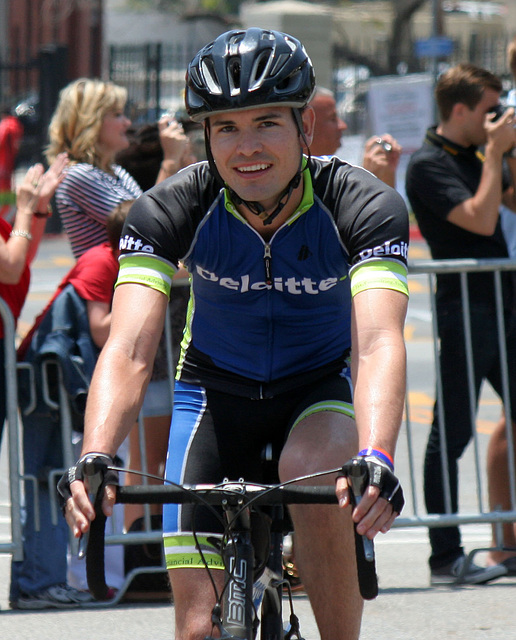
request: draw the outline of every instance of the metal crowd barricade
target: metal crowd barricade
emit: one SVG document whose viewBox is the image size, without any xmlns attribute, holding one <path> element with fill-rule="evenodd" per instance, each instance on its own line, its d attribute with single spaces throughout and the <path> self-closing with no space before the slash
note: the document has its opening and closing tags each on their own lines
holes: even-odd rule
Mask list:
<svg viewBox="0 0 516 640">
<path fill-rule="evenodd" d="M 15 338 L 15 322 L 10 309 L 4 300 L 0 298 L 0 315 L 2 319 L 4 328 L 5 371 L 6 387 L 6 408 L 7 432 L 9 448 L 8 453 L 9 467 L 8 471 L 11 526 L 11 542 L 0 543 L 0 553 L 11 553 L 14 561 L 19 561 L 23 559 L 21 510 L 20 445 L 18 415 Z"/>
<path fill-rule="evenodd" d="M 496 524 L 496 545 L 503 546 L 501 535 L 501 524 L 516 522 L 515 467 L 511 418 L 507 418 L 506 431 L 508 447 L 508 467 L 509 473 L 511 506 L 509 510 L 489 510 L 484 507 L 482 492 L 482 477 L 485 472 L 480 466 L 479 445 L 477 429 L 473 429 L 472 435 L 474 455 L 477 511 L 466 513 L 452 513 L 442 398 L 443 391 L 439 367 L 439 344 L 437 330 L 435 291 L 436 274 L 459 274 L 461 291 L 462 313 L 466 346 L 467 378 L 472 425 L 476 423 L 473 361 L 467 275 L 476 272 L 492 272 L 495 297 L 503 394 L 502 403 L 507 416 L 511 416 L 511 409 L 506 349 L 501 277 L 502 272 L 516 271 L 516 261 L 509 259 L 463 259 L 459 260 L 420 260 L 409 263 L 409 275 L 426 275 L 428 279 L 432 324 L 432 333 L 435 385 L 438 402 L 441 448 L 441 456 L 446 509 L 446 514 L 422 514 L 418 506 L 417 481 L 414 466 L 415 457 L 413 427 L 410 417 L 409 393 L 407 389 L 407 394 L 404 429 L 409 461 L 409 484 L 407 493 L 412 503 L 413 513 L 409 514 L 406 507 L 402 515 L 395 520 L 394 527 L 438 527 L 457 526 L 469 524 Z M 407 385 L 410 389 L 410 378 Z"/>
<path fill-rule="evenodd" d="M 31 482 L 34 493 L 34 520 L 36 531 L 39 527 L 38 494 L 39 479 L 23 473 L 23 460 L 20 432 L 22 428 L 18 419 L 17 368 L 24 371 L 24 383 L 27 387 L 28 405 L 19 409 L 27 414 L 36 406 L 36 391 L 34 367 L 31 363 L 17 363 L 15 345 L 15 324 L 10 310 L 4 301 L 0 298 L 0 313 L 4 322 L 7 413 L 9 448 L 8 456 L 9 464 L 9 487 L 11 534 L 11 542 L 0 543 L 0 553 L 11 553 L 14 561 L 23 560 L 22 529 L 22 487 L 24 482 Z M 41 364 L 42 395 L 45 402 L 51 409 L 59 410 L 59 416 L 63 447 L 63 468 L 48 470 L 49 487 L 55 487 L 58 479 L 66 469 L 72 465 L 76 458 L 72 442 L 73 434 L 72 412 L 70 402 L 64 383 L 62 371 L 57 358 L 48 358 Z M 144 505 L 143 530 L 136 532 L 106 534 L 106 545 L 160 543 L 162 538 L 161 531 L 151 529 L 150 505 Z M 106 603 L 98 603 L 99 606 L 115 604 L 122 599 L 134 577 L 140 574 L 166 572 L 166 567 L 162 566 L 139 567 L 132 570 L 126 577 L 115 598 Z M 167 349 L 167 372 L 172 396 L 173 392 L 174 373 L 171 324 L 169 313 L 165 319 L 165 336 Z M 141 456 L 141 472 L 147 473 L 144 424 L 140 414 L 138 421 Z M 55 524 L 58 518 L 62 517 L 58 504 L 57 491 L 50 491 L 50 499 L 52 520 Z M 50 380 L 55 378 L 57 373 L 57 399 L 50 392 Z M 77 552 L 77 541 L 70 535 L 71 552 Z M 184 286 L 188 281 L 174 281 L 173 286 Z M 144 474 L 141 481 L 147 485 L 147 480 Z"/>
</svg>

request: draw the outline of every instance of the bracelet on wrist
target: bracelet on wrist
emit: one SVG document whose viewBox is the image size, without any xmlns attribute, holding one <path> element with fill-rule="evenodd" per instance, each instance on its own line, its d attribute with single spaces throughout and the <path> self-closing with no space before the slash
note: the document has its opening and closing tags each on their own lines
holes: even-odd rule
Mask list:
<svg viewBox="0 0 516 640">
<path fill-rule="evenodd" d="M 385 462 L 392 471 L 394 470 L 394 462 L 391 456 L 385 451 L 381 449 L 372 448 L 371 446 L 366 449 L 361 450 L 358 454 L 358 456 L 365 457 L 370 456 L 374 456 Z"/>
<path fill-rule="evenodd" d="M 10 232 L 10 237 L 21 237 L 25 238 L 29 241 L 33 240 L 32 239 L 32 235 L 29 231 L 14 229 Z"/>
<path fill-rule="evenodd" d="M 51 205 L 49 204 L 47 207 L 46 211 L 43 212 L 39 211 L 34 212 L 34 217 L 39 218 L 48 218 L 52 216 L 53 212 Z"/>
</svg>

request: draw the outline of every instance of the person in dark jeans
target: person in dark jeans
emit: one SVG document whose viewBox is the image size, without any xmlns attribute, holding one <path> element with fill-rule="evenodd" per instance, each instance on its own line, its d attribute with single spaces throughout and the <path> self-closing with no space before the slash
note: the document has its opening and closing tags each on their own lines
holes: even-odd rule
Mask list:
<svg viewBox="0 0 516 640">
<path fill-rule="evenodd" d="M 60 401 L 57 383 L 58 374 L 54 362 L 58 361 L 61 367 L 63 384 L 69 399 L 73 430 L 79 431 L 83 429 L 84 408 L 90 380 L 99 353 L 109 333 L 113 290 L 118 271 L 118 241 L 131 201 L 118 205 L 107 218 L 107 232 L 109 241 L 90 249 L 80 258 L 63 279 L 52 298 L 38 317 L 18 348 L 18 360 L 31 365 L 34 376 L 32 384 L 26 369 L 22 370 L 18 387 L 23 429 L 23 463 L 25 475 L 34 479 L 25 483 L 25 496 L 23 534 L 23 560 L 11 562 L 10 607 L 17 610 L 66 609 L 81 606 L 93 599 L 88 592 L 76 589 L 67 582 L 67 551 L 69 539 L 66 523 L 62 518 L 53 521 L 51 503 L 53 477 L 49 471 L 62 468 L 64 464 Z M 47 402 L 47 392 L 54 406 Z"/>
<path fill-rule="evenodd" d="M 503 176 L 503 159 L 516 143 L 516 135 L 513 125 L 514 110 L 510 109 L 496 120 L 492 110 L 498 106 L 502 85 L 498 77 L 483 69 L 463 63 L 441 74 L 435 92 L 441 122 L 428 130 L 423 146 L 411 156 L 406 177 L 406 191 L 421 230 L 434 259 L 475 258 L 508 258 L 507 246 L 500 226 L 499 209 L 501 203 L 516 212 L 516 201 L 511 183 L 516 175 L 516 159 L 507 158 L 507 167 L 512 176 Z M 470 441 L 474 426 L 471 419 L 461 293 L 459 274 L 438 274 L 436 296 L 438 333 L 440 341 L 440 369 L 452 512 L 458 511 L 458 461 Z M 482 382 L 487 379 L 501 398 L 502 390 L 494 282 L 492 273 L 473 273 L 468 276 L 468 288 L 474 368 L 475 411 Z M 458 527 L 430 528 L 431 556 L 429 560 L 432 584 L 455 583 L 482 584 L 507 574 L 509 569 L 491 553 L 485 568 L 472 564 L 464 566 L 465 558 Z M 425 457 L 424 471 L 426 507 L 429 513 L 442 514 L 446 512 L 445 487 L 442 465 L 438 396 Z M 516 339 L 513 278 L 510 272 L 502 273 L 502 290 L 513 421 L 516 416 Z M 495 499 L 497 504 L 504 502 L 509 490 L 508 484 Z M 497 473 L 497 469 L 488 469 L 489 481 Z"/>
</svg>

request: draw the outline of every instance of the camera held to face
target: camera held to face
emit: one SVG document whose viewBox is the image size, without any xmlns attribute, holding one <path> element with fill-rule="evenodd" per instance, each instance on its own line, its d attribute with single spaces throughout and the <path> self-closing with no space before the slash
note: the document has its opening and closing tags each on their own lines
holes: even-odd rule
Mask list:
<svg viewBox="0 0 516 640">
<path fill-rule="evenodd" d="M 388 142 L 384 140 L 380 137 L 378 137 L 375 141 L 375 143 L 381 146 L 386 153 L 390 153 L 392 150 L 392 145 Z"/>
<path fill-rule="evenodd" d="M 497 104 L 489 110 L 488 114 L 489 113 L 495 114 L 491 121 L 495 122 L 505 113 L 506 109 L 502 104 Z"/>
</svg>

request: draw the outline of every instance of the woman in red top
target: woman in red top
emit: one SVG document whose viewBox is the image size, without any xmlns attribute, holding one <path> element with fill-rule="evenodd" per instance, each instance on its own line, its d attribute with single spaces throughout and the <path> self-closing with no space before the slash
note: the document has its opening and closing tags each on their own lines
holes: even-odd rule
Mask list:
<svg viewBox="0 0 516 640">
<path fill-rule="evenodd" d="M 67 153 L 58 155 L 46 173 L 42 164 L 37 164 L 29 168 L 17 191 L 17 205 L 15 218 L 12 226 L 0 217 L 0 297 L 7 304 L 16 324 L 28 292 L 30 281 L 30 265 L 36 253 L 44 231 L 46 221 L 49 215 L 49 204 L 56 188 L 63 178 L 68 161 Z M 0 443 L 6 414 L 5 343 L 3 320 L 4 315 L 0 315 Z"/>
</svg>

